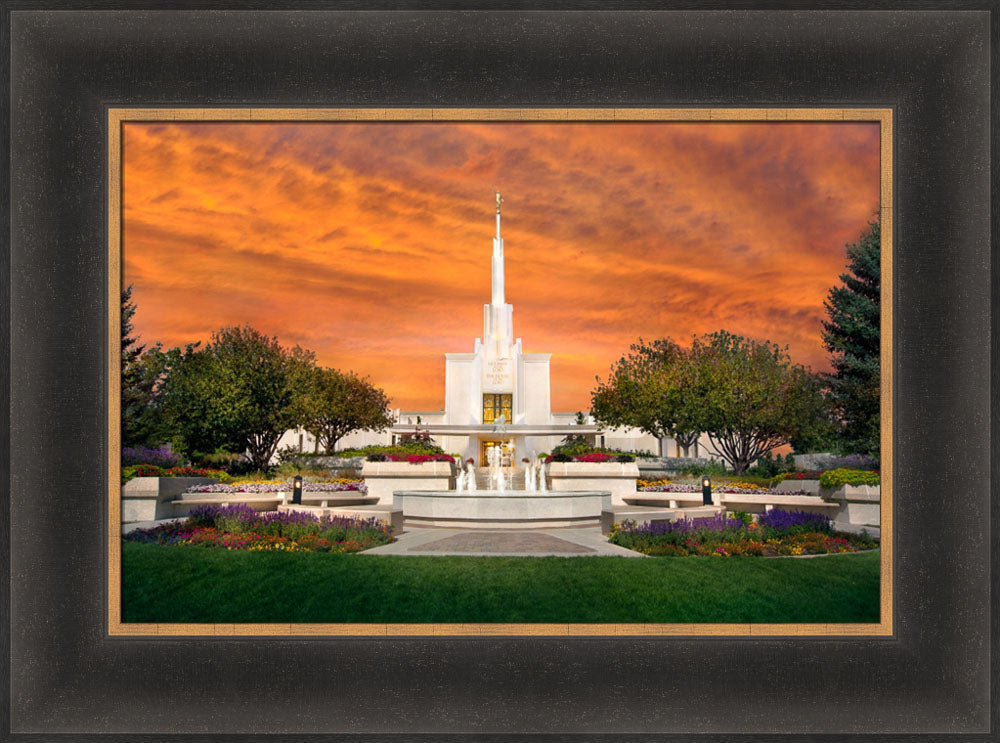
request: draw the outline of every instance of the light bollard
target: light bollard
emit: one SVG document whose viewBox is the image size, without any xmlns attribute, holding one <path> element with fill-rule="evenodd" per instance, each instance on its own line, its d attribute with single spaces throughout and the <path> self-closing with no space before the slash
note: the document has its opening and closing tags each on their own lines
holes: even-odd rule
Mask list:
<svg viewBox="0 0 1000 743">
<path fill-rule="evenodd" d="M 300 475 L 296 475 L 293 480 L 293 486 L 292 503 L 296 505 L 301 505 L 303 488 L 303 480 Z"/>
<path fill-rule="evenodd" d="M 703 477 L 701 482 L 702 486 L 703 505 L 712 505 L 712 496 L 711 481 L 708 476 Z"/>
</svg>

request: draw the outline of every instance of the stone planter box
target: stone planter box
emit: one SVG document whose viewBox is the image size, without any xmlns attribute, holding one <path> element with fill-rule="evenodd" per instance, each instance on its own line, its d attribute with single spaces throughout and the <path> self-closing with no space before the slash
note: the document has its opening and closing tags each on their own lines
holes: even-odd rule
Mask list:
<svg viewBox="0 0 1000 743">
<path fill-rule="evenodd" d="M 551 462 L 546 466 L 551 490 L 556 492 L 579 491 L 609 491 L 611 495 L 611 506 L 625 506 L 625 497 L 633 497 L 636 493 L 636 482 L 639 477 L 639 466 L 634 462 L 607 462 L 603 463 L 587 462 Z"/>
<path fill-rule="evenodd" d="M 172 501 L 190 488 L 199 485 L 215 484 L 216 479 L 201 477 L 138 477 L 132 479 L 122 487 L 121 498 L 121 514 L 123 523 L 171 518 L 175 515 Z"/>
<path fill-rule="evenodd" d="M 809 494 L 814 495 L 818 495 L 820 490 L 819 480 L 786 480 L 779 483 L 774 489 L 782 492 L 797 491 L 804 491 Z"/>
<path fill-rule="evenodd" d="M 361 473 L 367 487 L 369 496 L 377 497 L 379 505 L 393 505 L 393 491 L 402 490 L 412 491 L 419 490 L 444 491 L 455 489 L 455 477 L 452 463 L 439 461 L 416 464 L 405 462 L 375 462 L 365 461 Z"/>
<path fill-rule="evenodd" d="M 854 526 L 863 526 L 880 527 L 881 503 L 880 486 L 859 486 L 845 485 L 835 488 L 821 488 L 819 494 L 823 499 L 840 505 L 840 509 L 833 518 L 836 524 L 846 524 Z"/>
</svg>

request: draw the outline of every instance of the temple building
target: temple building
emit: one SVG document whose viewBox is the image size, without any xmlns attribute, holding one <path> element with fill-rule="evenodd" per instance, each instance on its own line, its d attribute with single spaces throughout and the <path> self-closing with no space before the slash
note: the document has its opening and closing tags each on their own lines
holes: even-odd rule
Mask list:
<svg viewBox="0 0 1000 743">
<path fill-rule="evenodd" d="M 598 427 L 588 424 L 576 426 L 574 413 L 554 417 L 551 411 L 550 376 L 550 353 L 524 353 L 521 339 L 514 336 L 513 306 L 505 301 L 504 243 L 501 234 L 501 195 L 496 192 L 496 233 L 492 241 L 492 300 L 483 307 L 483 336 L 475 339 L 472 353 L 445 353 L 445 393 L 444 410 L 436 413 L 400 411 L 399 424 L 392 429 L 393 434 L 413 433 L 413 422 L 419 414 L 422 430 L 427 430 L 448 453 L 460 453 L 482 467 L 486 464 L 489 448 L 500 447 L 506 460 L 517 461 L 549 450 L 568 434 L 599 435 Z"/>
<path fill-rule="evenodd" d="M 647 451 L 664 456 L 680 456 L 673 439 L 660 440 L 637 429 L 601 429 L 588 418 L 579 424 L 576 413 L 555 413 L 551 412 L 550 353 L 523 353 L 522 340 L 514 335 L 513 306 L 505 300 L 504 240 L 501 236 L 501 194 L 496 192 L 496 232 L 492 242 L 492 282 L 491 301 L 483 306 L 483 335 L 474 340 L 473 351 L 466 353 L 445 353 L 445 390 L 444 409 L 439 411 L 393 411 L 397 422 L 387 433 L 357 432 L 342 439 L 337 449 L 394 443 L 402 435 L 426 430 L 448 454 L 460 454 L 464 460 L 472 458 L 477 466 L 486 466 L 489 448 L 500 447 L 506 464 L 519 465 L 522 459 L 549 452 L 568 435 L 585 435 L 597 445 L 632 451 Z M 295 446 L 303 451 L 314 451 L 315 443 L 312 436 L 302 431 L 288 431 L 278 447 Z"/>
</svg>

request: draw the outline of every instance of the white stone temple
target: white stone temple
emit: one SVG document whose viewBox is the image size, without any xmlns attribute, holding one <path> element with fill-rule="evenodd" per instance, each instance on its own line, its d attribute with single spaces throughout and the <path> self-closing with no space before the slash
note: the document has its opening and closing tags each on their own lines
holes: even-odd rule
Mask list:
<svg viewBox="0 0 1000 743">
<path fill-rule="evenodd" d="M 501 233 L 501 195 L 496 191 L 495 235 L 492 240 L 492 265 L 491 301 L 483 306 L 483 336 L 474 340 L 473 349 L 470 353 L 445 353 L 445 390 L 444 411 L 393 411 L 398 423 L 385 433 L 357 432 L 346 437 L 337 445 L 339 449 L 393 443 L 402 435 L 426 430 L 447 453 L 473 459 L 477 467 L 487 466 L 489 448 L 500 447 L 506 466 L 522 466 L 522 459 L 549 452 L 569 434 L 585 435 L 597 445 L 632 451 L 648 451 L 664 456 L 681 456 L 673 439 L 659 440 L 637 429 L 600 429 L 588 418 L 584 424 L 576 424 L 576 412 L 560 413 L 551 411 L 550 353 L 523 353 L 522 340 L 514 335 L 513 306 L 506 301 L 504 243 Z M 294 446 L 303 451 L 315 451 L 315 441 L 309 433 L 300 430 L 286 432 L 278 447 Z M 595 373 L 605 373 L 607 369 L 595 369 Z M 690 453 L 698 457 L 698 446 Z"/>
<path fill-rule="evenodd" d="M 501 235 L 501 195 L 496 191 L 495 235 L 492 240 L 491 301 L 483 306 L 483 336 L 475 339 L 472 353 L 445 353 L 445 410 L 436 412 L 401 411 L 392 434 L 413 433 L 418 416 L 420 429 L 428 431 L 446 452 L 474 459 L 477 466 L 486 466 L 491 447 L 500 448 L 506 465 L 520 466 L 522 459 L 550 451 L 568 434 L 581 434 L 596 439 L 602 432 L 593 424 L 576 425 L 574 413 L 553 414 L 551 410 L 550 377 L 550 353 L 523 353 L 522 340 L 514 335 L 513 306 L 506 301 L 504 241 Z M 649 437 L 649 448 L 656 451 L 658 447 L 655 439 Z"/>
</svg>

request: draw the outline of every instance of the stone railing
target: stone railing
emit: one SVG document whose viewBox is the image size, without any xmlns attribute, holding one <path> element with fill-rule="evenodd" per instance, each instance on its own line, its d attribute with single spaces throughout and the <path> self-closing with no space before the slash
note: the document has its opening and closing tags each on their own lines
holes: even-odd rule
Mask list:
<svg viewBox="0 0 1000 743">
<path fill-rule="evenodd" d="M 404 490 L 410 491 L 421 490 L 446 491 L 455 487 L 454 466 L 451 462 L 437 461 L 414 464 L 406 462 L 375 462 L 365 461 L 361 471 L 369 496 L 377 496 L 379 505 L 391 505 L 393 501 L 393 491 Z"/>
<path fill-rule="evenodd" d="M 635 462 L 551 462 L 546 466 L 551 490 L 560 492 L 575 491 L 609 491 L 611 495 L 611 506 L 625 506 L 625 497 L 636 495 L 636 482 L 639 477 L 639 468 Z"/>
</svg>

